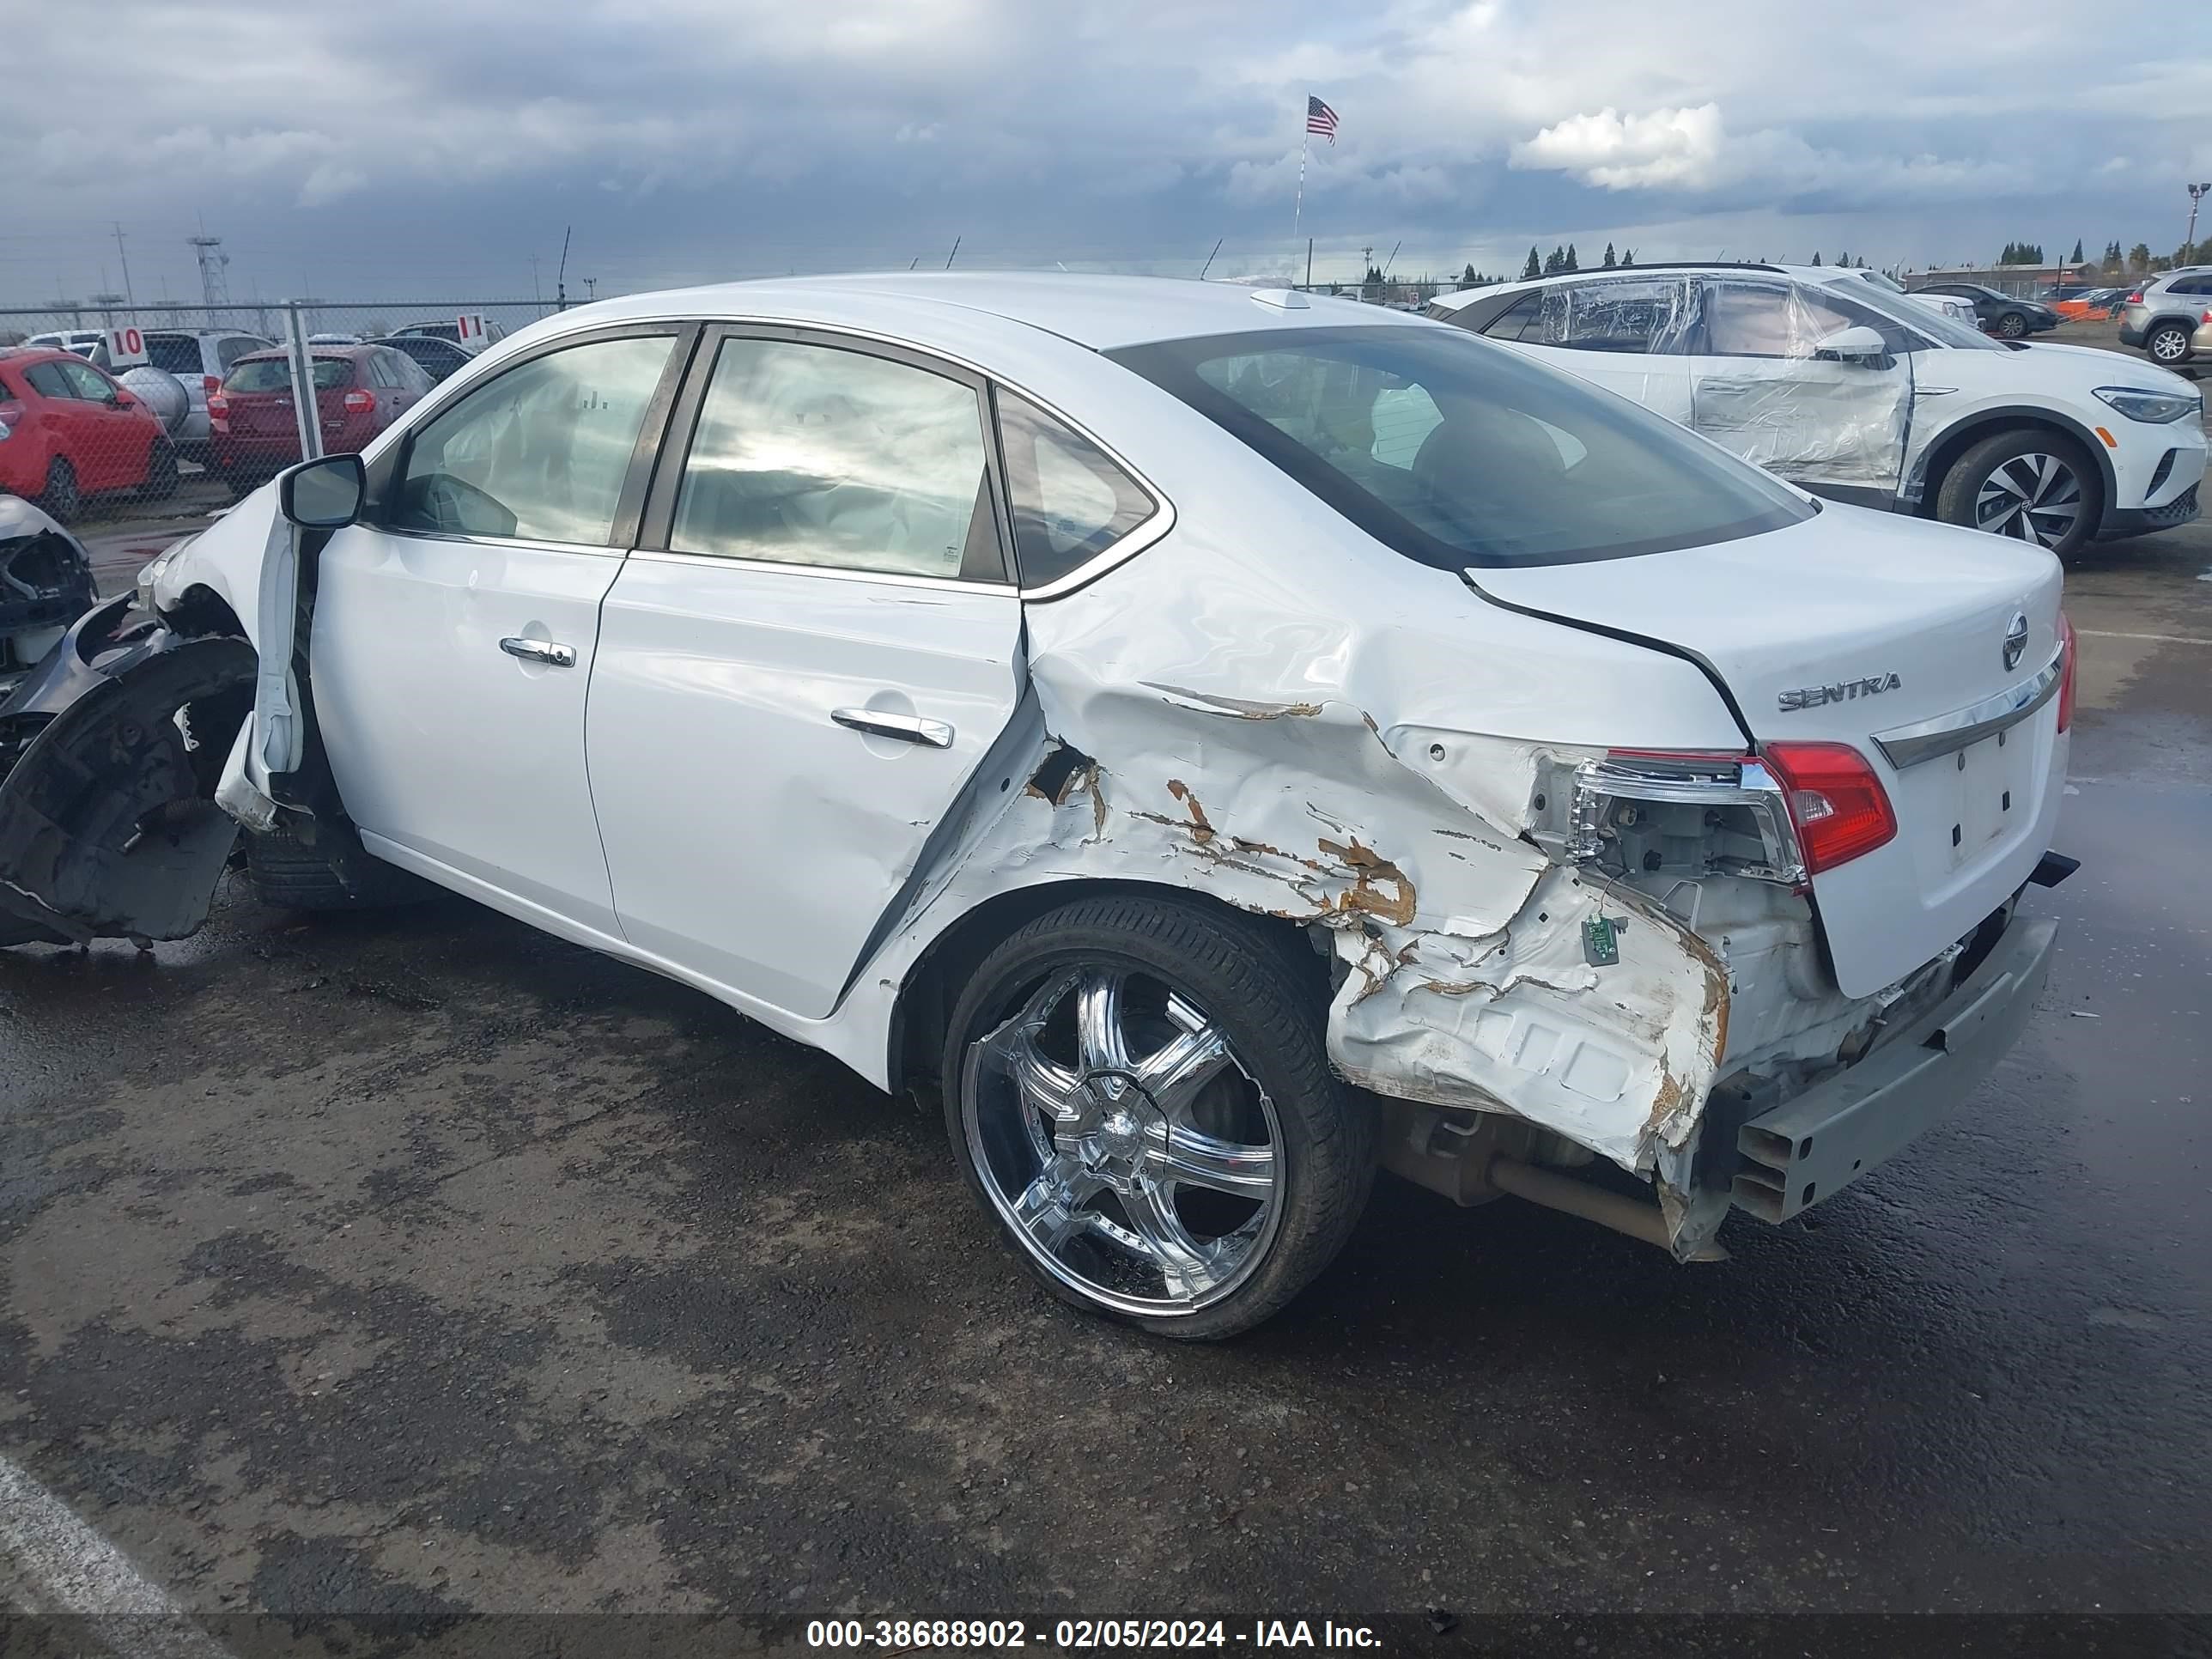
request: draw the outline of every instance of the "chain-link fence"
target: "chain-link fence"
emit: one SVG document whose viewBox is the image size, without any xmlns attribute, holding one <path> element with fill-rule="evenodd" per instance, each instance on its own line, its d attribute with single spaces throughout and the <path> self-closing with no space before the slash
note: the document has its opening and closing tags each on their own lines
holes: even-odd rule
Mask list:
<svg viewBox="0 0 2212 1659">
<path fill-rule="evenodd" d="M 479 350 L 556 309 L 553 304 L 523 301 L 337 301 L 311 299 L 242 306 L 91 306 L 55 310 L 0 310 L 0 491 L 29 499 L 66 523 L 216 504 L 241 495 L 301 457 L 358 450 Z"/>
</svg>

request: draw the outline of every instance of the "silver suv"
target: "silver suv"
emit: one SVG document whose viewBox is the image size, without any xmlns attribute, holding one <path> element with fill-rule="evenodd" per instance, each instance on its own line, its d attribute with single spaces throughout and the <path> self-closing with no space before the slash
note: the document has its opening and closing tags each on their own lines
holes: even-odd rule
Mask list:
<svg viewBox="0 0 2212 1659">
<path fill-rule="evenodd" d="M 2147 280 L 2129 292 L 2119 312 L 2119 337 L 2124 343 L 2143 349 L 2154 362 L 2171 369 L 2205 353 L 2192 344 L 2192 337 L 2212 307 L 2212 265 L 2199 264 L 2182 267 Z"/>
</svg>

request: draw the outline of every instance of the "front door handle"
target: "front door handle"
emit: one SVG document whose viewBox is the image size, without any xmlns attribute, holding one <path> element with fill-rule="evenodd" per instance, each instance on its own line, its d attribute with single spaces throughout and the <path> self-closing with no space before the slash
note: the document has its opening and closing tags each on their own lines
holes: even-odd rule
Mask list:
<svg viewBox="0 0 2212 1659">
<path fill-rule="evenodd" d="M 574 648 L 568 645 L 525 637 L 511 636 L 500 639 L 500 649 L 518 659 L 562 668 L 573 667 L 577 660 Z"/>
<path fill-rule="evenodd" d="M 864 708 L 845 708 L 832 710 L 832 721 L 852 730 L 941 749 L 949 748 L 954 740 L 954 728 L 946 723 L 915 716 Z"/>
</svg>

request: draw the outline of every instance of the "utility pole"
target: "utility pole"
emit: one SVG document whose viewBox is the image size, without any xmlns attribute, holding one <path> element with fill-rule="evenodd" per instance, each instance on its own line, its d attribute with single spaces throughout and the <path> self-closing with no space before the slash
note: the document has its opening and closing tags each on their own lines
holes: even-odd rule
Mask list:
<svg viewBox="0 0 2212 1659">
<path fill-rule="evenodd" d="M 588 299 L 593 302 L 596 299 L 596 278 L 586 276 L 579 278 L 587 288 Z"/>
<path fill-rule="evenodd" d="M 135 308 L 135 300 L 132 295 L 132 286 L 125 251 L 125 233 L 118 221 L 112 221 L 114 240 L 117 243 L 121 264 L 125 304 Z"/>
<path fill-rule="evenodd" d="M 2190 184 L 2187 187 L 2191 204 L 2184 247 L 2185 263 L 2201 263 L 2196 256 L 2194 231 L 2200 200 L 2208 194 L 2212 194 L 2212 182 Z"/>
<path fill-rule="evenodd" d="M 556 310 L 564 312 L 566 308 L 565 283 L 565 268 L 573 228 L 572 225 L 564 227 L 564 235 L 561 258 L 556 275 Z"/>
<path fill-rule="evenodd" d="M 962 239 L 962 234 L 956 234 L 956 239 L 946 260 L 945 269 L 950 270 L 957 255 Z"/>
<path fill-rule="evenodd" d="M 540 264 L 539 257 L 533 253 L 528 257 L 532 270 L 533 289 L 533 301 L 542 307 L 542 287 L 539 276 Z"/>
</svg>

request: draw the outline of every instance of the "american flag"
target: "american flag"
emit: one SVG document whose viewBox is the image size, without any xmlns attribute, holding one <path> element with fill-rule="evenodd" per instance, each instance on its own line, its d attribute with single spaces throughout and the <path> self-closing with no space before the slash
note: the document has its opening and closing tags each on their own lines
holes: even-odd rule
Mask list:
<svg viewBox="0 0 2212 1659">
<path fill-rule="evenodd" d="M 1334 145 L 1339 118 L 1336 112 L 1320 98 L 1309 95 L 1306 128 L 1307 133 L 1324 136 Z"/>
</svg>

